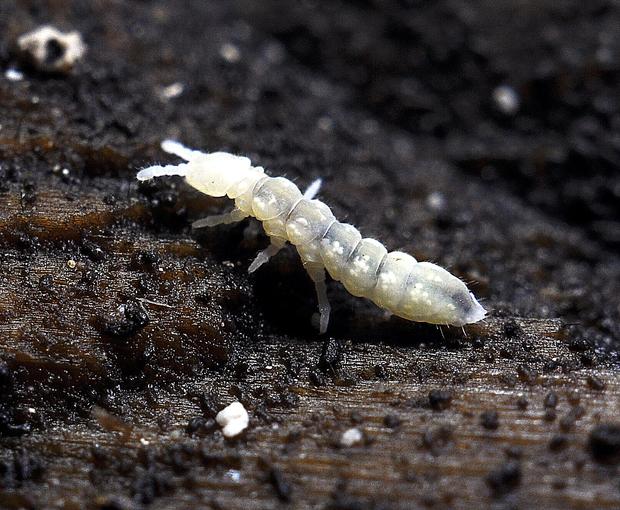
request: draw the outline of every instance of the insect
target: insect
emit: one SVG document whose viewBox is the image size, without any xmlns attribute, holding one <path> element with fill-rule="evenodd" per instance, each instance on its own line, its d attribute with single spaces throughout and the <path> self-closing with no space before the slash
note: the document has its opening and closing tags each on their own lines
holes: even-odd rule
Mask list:
<svg viewBox="0 0 620 510">
<path fill-rule="evenodd" d="M 270 238 L 270 245 L 259 253 L 249 267 L 249 273 L 253 272 L 275 255 L 289 242 L 296 247 L 305 269 L 315 284 L 320 316 L 319 329 L 321 334 L 327 330 L 331 310 L 326 291 L 326 270 L 333 279 L 341 282 L 352 295 L 367 298 L 395 315 L 414 321 L 443 325 L 461 326 L 482 320 L 487 313 L 462 281 L 437 265 L 427 262 L 419 262 L 409 254 L 398 251 L 389 252 L 376 239 L 364 238 L 354 226 L 339 222 L 326 204 L 314 198 L 320 187 L 320 180 L 314 182 L 303 195 L 294 183 L 284 177 L 267 177 L 262 167 L 254 167 L 248 158 L 224 152 L 205 153 L 187 148 L 175 141 L 167 140 L 162 143 L 162 149 L 187 161 L 177 165 L 153 166 L 140 170 L 136 179 L 143 181 L 162 176 L 183 176 L 189 185 L 212 197 L 228 197 L 235 201 L 234 209 L 227 213 L 206 217 L 193 223 L 194 229 L 237 222 L 251 215 L 262 222 L 265 231 Z"/>
</svg>

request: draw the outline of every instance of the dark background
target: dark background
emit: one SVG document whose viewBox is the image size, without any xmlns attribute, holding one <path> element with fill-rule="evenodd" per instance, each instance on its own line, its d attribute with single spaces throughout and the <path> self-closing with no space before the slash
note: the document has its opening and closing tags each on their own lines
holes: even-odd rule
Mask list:
<svg viewBox="0 0 620 510">
<path fill-rule="evenodd" d="M 221 1 L 4 1 L 0 2 L 0 478 L 0 507 L 116 508 L 205 506 L 270 508 L 288 504 L 298 508 L 527 507 L 613 507 L 620 504 L 618 480 L 618 348 L 620 344 L 620 11 L 613 1 L 395 1 L 333 2 Z M 138 186 L 134 172 L 151 162 L 172 161 L 158 147 L 169 136 L 197 149 L 235 151 L 305 187 L 317 177 L 325 179 L 321 197 L 337 214 L 388 246 L 440 264 L 466 281 L 492 312 L 489 320 L 466 330 L 443 330 L 391 318 L 332 283 L 329 292 L 334 309 L 328 336 L 319 338 L 310 321 L 316 307 L 313 289 L 292 248 L 250 277 L 245 267 L 267 240 L 253 223 L 193 232 L 189 222 L 230 205 L 202 196 L 174 178 Z M 18 36 L 44 23 L 80 32 L 89 48 L 85 58 L 67 75 L 48 75 L 25 63 L 14 47 Z M 224 441 L 212 422 L 213 413 L 237 398 L 251 411 L 251 429 L 238 441 Z M 354 424 L 365 430 L 366 444 L 347 451 L 337 447 L 339 433 Z M 174 82 L 183 85 L 179 96 L 166 99 L 163 90 Z M 9 81 L 3 72 L 17 68 L 25 74 L 22 81 Z M 496 97 L 503 89 L 516 99 L 506 107 Z"/>
</svg>

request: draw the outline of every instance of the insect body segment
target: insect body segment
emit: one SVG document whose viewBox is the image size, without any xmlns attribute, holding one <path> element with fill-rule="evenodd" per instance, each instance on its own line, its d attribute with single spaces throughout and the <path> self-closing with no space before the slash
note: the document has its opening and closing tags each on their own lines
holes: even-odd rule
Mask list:
<svg viewBox="0 0 620 510">
<path fill-rule="evenodd" d="M 161 144 L 163 149 L 188 161 L 178 165 L 154 166 L 141 170 L 136 177 L 141 181 L 164 175 L 181 175 L 193 187 L 210 196 L 227 196 L 235 201 L 235 207 L 231 212 L 194 221 L 193 227 L 198 228 L 239 221 L 248 216 L 258 218 L 271 240 L 270 245 L 259 253 L 248 269 L 252 273 L 289 242 L 295 246 L 309 275 L 315 284 L 320 314 L 320 333 L 325 332 L 328 325 L 330 309 L 326 291 L 325 270 L 336 280 L 341 281 L 351 294 L 369 299 L 379 306 L 403 318 L 415 321 L 458 326 L 476 322 L 484 318 L 487 313 L 463 282 L 441 267 L 428 262 L 417 262 L 415 258 L 403 252 L 388 252 L 379 241 L 363 237 L 354 226 L 337 221 L 328 206 L 314 198 L 320 186 L 320 181 L 315 182 L 303 196 L 296 185 L 287 178 L 266 176 L 262 167 L 252 167 L 250 159 L 221 152 L 208 154 L 188 149 L 176 142 L 166 141 Z"/>
</svg>

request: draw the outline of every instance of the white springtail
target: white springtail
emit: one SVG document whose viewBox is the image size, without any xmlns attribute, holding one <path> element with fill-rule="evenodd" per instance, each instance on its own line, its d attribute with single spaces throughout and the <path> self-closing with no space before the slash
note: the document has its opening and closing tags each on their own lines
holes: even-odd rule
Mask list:
<svg viewBox="0 0 620 510">
<path fill-rule="evenodd" d="M 320 315 L 320 332 L 324 334 L 328 325 L 330 309 L 326 291 L 325 270 L 337 281 L 341 281 L 351 294 L 369 299 L 379 306 L 405 319 L 435 324 L 460 326 L 480 321 L 487 313 L 463 282 L 441 267 L 428 262 L 418 262 L 410 255 L 399 251 L 390 252 L 377 240 L 362 237 L 356 227 L 337 221 L 329 207 L 319 200 L 313 199 L 321 184 L 317 180 L 303 195 L 294 183 L 283 177 L 268 177 L 262 167 L 253 167 L 249 159 L 223 152 L 207 153 L 188 149 L 177 142 L 167 140 L 162 143 L 162 149 L 187 161 L 179 165 L 151 166 L 140 171 L 136 177 L 142 181 L 161 176 L 176 175 L 185 177 L 188 184 L 207 195 L 215 197 L 227 196 L 235 201 L 235 208 L 229 213 L 208 217 L 193 223 L 194 228 L 237 222 L 249 216 L 258 218 L 271 240 L 271 244 L 257 255 L 248 271 L 253 272 L 281 249 L 287 241 L 295 246 L 309 275 L 315 284 Z"/>
</svg>

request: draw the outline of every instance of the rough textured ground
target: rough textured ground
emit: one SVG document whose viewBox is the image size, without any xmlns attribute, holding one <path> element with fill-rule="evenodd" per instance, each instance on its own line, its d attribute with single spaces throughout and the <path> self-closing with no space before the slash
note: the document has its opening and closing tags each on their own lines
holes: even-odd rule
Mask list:
<svg viewBox="0 0 620 510">
<path fill-rule="evenodd" d="M 141 1 L 137 2 L 6 0 L 0 7 L 0 508 L 421 508 L 617 508 L 620 504 L 620 379 L 618 368 L 620 337 L 620 172 L 620 45 L 618 8 L 611 2 L 400 2 L 385 0 L 358 2 Z M 227 206 L 172 179 L 140 186 L 133 178 L 138 167 L 168 158 L 157 147 L 168 136 L 192 146 L 238 152 L 304 186 L 320 175 L 325 180 L 321 196 L 337 213 L 387 245 L 442 264 L 467 281 L 493 312 L 484 324 L 447 332 L 385 316 L 370 304 L 349 296 L 337 283 L 329 286 L 334 313 L 328 336 L 318 337 L 309 320 L 315 309 L 313 289 L 291 249 L 252 276 L 245 269 L 266 240 L 253 223 L 194 233 L 190 221 Z M 90 48 L 86 58 L 70 75 L 50 77 L 22 64 L 13 46 L 17 36 L 45 22 L 80 31 Z M 214 413 L 236 398 L 251 412 L 251 427 L 237 440 L 224 440 L 213 420 Z M 507 114 L 493 98 L 499 85 L 510 85 L 519 97 L 518 109 Z M 354 425 L 364 432 L 364 442 L 350 448 L 339 447 L 339 434 Z M 181 95 L 167 99 L 164 89 L 175 82 L 184 86 Z M 9 81 L 4 71 L 17 68 L 25 73 L 22 81 Z"/>
</svg>

